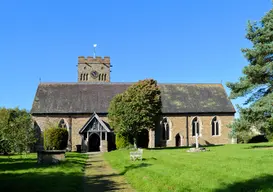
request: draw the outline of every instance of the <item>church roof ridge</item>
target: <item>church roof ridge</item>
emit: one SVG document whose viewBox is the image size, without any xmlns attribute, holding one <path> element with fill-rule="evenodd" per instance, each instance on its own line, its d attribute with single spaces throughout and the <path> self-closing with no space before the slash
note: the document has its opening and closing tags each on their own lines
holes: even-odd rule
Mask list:
<svg viewBox="0 0 273 192">
<path fill-rule="evenodd" d="M 59 85 L 66 84 L 71 85 L 84 84 L 88 84 L 86 85 L 91 84 L 103 84 L 103 85 L 107 84 L 105 85 L 110 84 L 131 84 L 136 82 L 41 82 L 40 84 L 42 85 L 47 84 L 51 84 L 49 85 L 56 84 L 61 84 Z"/>
<path fill-rule="evenodd" d="M 69 85 L 77 85 L 82 84 L 89 85 L 87 84 L 94 85 L 92 84 L 107 85 L 114 85 L 119 84 L 117 85 L 124 84 L 129 85 L 138 82 L 42 82 L 39 84 L 43 85 L 47 85 L 47 84 L 51 85 L 53 84 L 60 85 L 64 84 Z M 158 82 L 158 85 L 221 85 L 222 87 L 222 84 L 220 83 L 175 83 L 167 82 L 162 83 Z"/>
</svg>

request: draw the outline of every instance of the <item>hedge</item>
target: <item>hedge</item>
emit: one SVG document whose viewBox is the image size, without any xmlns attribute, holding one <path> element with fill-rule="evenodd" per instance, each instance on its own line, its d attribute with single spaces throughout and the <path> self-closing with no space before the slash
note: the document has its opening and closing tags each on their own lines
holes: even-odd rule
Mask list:
<svg viewBox="0 0 273 192">
<path fill-rule="evenodd" d="M 117 133 L 116 136 L 116 145 L 117 149 L 125 148 L 129 146 L 130 144 L 128 137 L 119 133 Z"/>
<path fill-rule="evenodd" d="M 44 135 L 44 148 L 47 150 L 62 150 L 66 149 L 68 140 L 68 132 L 66 128 L 58 128 L 52 127 L 54 128 L 49 128 L 45 130 Z"/>
</svg>

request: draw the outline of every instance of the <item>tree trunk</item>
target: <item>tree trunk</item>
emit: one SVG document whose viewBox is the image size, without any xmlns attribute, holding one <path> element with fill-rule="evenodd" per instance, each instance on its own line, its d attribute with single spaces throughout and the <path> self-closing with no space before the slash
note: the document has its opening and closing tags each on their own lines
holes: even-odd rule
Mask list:
<svg viewBox="0 0 273 192">
<path fill-rule="evenodd" d="M 137 147 L 136 140 L 135 136 L 133 139 L 134 143 L 134 147 L 136 150 Z"/>
</svg>

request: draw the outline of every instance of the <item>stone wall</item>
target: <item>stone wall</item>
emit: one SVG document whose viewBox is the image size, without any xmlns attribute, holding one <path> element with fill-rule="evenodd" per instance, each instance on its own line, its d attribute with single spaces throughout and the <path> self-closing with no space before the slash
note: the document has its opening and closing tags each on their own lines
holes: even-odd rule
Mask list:
<svg viewBox="0 0 273 192">
<path fill-rule="evenodd" d="M 41 115 L 43 116 L 33 116 L 33 120 L 36 122 L 39 127 L 41 131 L 41 134 L 43 134 L 44 130 L 49 126 L 47 125 L 52 123 L 54 124 L 58 124 L 63 118 L 67 125 L 68 126 L 69 126 L 71 130 L 71 141 L 72 151 L 76 151 L 76 145 L 82 145 L 82 139 L 80 134 L 79 133 L 80 130 L 85 124 L 89 119 L 92 116 L 90 115 L 75 115 L 71 116 L 67 115 L 57 115 L 47 116 Z M 43 145 L 41 140 L 40 146 L 39 146 L 36 148 L 42 149 Z M 106 120 L 107 122 L 107 118 L 105 117 L 101 117 L 102 120 Z"/>
<path fill-rule="evenodd" d="M 78 124 L 73 123 L 74 120 L 75 122 L 75 118 L 67 115 L 55 115 L 47 116 L 41 115 L 43 116 L 33 116 L 33 120 L 37 123 L 37 125 L 41 132 L 41 136 L 43 134 L 45 129 L 47 128 L 52 124 L 58 125 L 61 120 L 63 119 L 65 122 L 67 126 L 68 132 L 69 130 L 69 135 L 72 149 L 70 150 L 75 151 L 76 151 L 76 144 L 82 144 L 78 141 L 82 141 L 78 138 L 80 138 L 80 136 L 77 131 L 77 135 L 76 133 L 77 129 L 79 126 L 73 127 Z M 42 149 L 43 147 L 43 142 L 42 139 L 37 147 L 38 149 Z M 85 123 L 88 119 L 88 118 L 87 116 L 85 119 Z M 80 126 L 80 123 L 79 124 Z"/>
<path fill-rule="evenodd" d="M 78 57 L 78 82 L 110 82 L 110 57 L 106 57 L 102 58 L 98 56 L 94 58 L 89 56 L 86 58 L 82 56 Z M 93 71 L 95 71 L 98 73 L 95 77 L 91 75 L 92 70 Z M 84 74 L 88 75 L 87 79 L 82 79 L 81 75 L 82 75 Z"/>
<path fill-rule="evenodd" d="M 226 126 L 233 121 L 234 116 L 232 113 L 227 115 L 217 115 L 220 123 L 220 136 L 212 136 L 211 127 L 211 120 L 215 115 L 172 115 L 166 116 L 170 125 L 170 129 L 169 140 L 165 141 L 162 140 L 162 130 L 161 126 L 158 122 L 156 127 L 154 131 L 149 130 L 149 148 L 157 147 L 162 146 L 172 147 L 176 146 L 176 142 L 175 138 L 178 133 L 181 139 L 181 146 L 187 146 L 187 125 L 188 129 L 189 145 L 193 145 L 195 142 L 195 138 L 192 134 L 192 129 L 191 122 L 194 117 L 198 117 L 200 120 L 200 132 L 201 134 L 199 140 L 200 144 L 226 144 L 231 142 L 228 136 L 230 129 Z M 34 116 L 33 118 L 41 130 L 42 133 L 49 122 L 58 124 L 62 118 L 67 123 L 71 130 L 71 139 L 72 151 L 76 151 L 76 145 L 82 145 L 82 139 L 79 133 L 80 130 L 89 119 L 91 115 L 55 115 L 51 116 Z M 107 116 L 99 116 L 103 121 L 108 122 Z M 103 143 L 103 148 L 107 148 Z M 42 148 L 42 142 L 41 145 Z"/>
<path fill-rule="evenodd" d="M 231 143 L 229 136 L 230 129 L 226 126 L 233 121 L 235 115 L 229 114 L 231 115 L 216 115 L 217 119 L 219 120 L 220 126 L 220 135 L 212 136 L 212 132 L 211 123 L 212 119 L 215 115 L 193 115 L 183 116 L 177 115 L 165 116 L 168 120 L 170 129 L 169 140 L 166 141 L 162 140 L 162 128 L 160 127 L 156 130 L 161 132 L 157 135 L 157 139 L 161 141 L 161 145 L 164 146 L 172 147 L 176 146 L 176 142 L 175 138 L 178 133 L 181 139 L 181 146 L 187 146 L 187 144 L 192 145 L 195 144 L 195 136 L 192 136 L 192 126 L 191 121 L 192 123 L 193 118 L 198 117 L 200 124 L 200 134 L 199 141 L 201 145 L 216 144 L 224 144 Z M 187 134 L 187 125 L 188 127 L 188 137 Z M 189 142 L 187 143 L 187 137 Z"/>
<path fill-rule="evenodd" d="M 89 119 L 92 116 L 90 115 L 80 116 L 76 115 L 78 116 L 73 116 L 72 119 L 72 150 L 76 150 L 76 145 L 82 145 L 82 139 L 80 134 L 79 133 L 80 130 L 85 124 Z"/>
<path fill-rule="evenodd" d="M 101 144 L 100 149 L 101 152 L 108 152 L 108 142 L 105 140 L 101 140 Z"/>
</svg>

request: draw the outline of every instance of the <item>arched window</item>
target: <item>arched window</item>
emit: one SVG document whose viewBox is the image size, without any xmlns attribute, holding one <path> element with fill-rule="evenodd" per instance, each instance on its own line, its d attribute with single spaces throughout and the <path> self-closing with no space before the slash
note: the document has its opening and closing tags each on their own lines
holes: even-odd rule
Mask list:
<svg viewBox="0 0 273 192">
<path fill-rule="evenodd" d="M 61 119 L 58 126 L 60 128 L 67 128 L 66 124 L 64 120 L 65 119 Z"/>
<path fill-rule="evenodd" d="M 83 79 L 83 74 L 81 74 L 80 77 L 80 81 L 84 80 Z"/>
<path fill-rule="evenodd" d="M 86 74 L 86 79 L 88 82 L 88 74 Z"/>
<path fill-rule="evenodd" d="M 99 74 L 99 78 L 98 76 L 99 82 L 101 79 L 101 74 Z"/>
<path fill-rule="evenodd" d="M 213 137 L 215 135 L 220 135 L 219 127 L 219 123 L 217 117 L 214 117 L 212 120 L 211 125 L 212 129 L 212 133 Z"/>
<path fill-rule="evenodd" d="M 197 132 L 199 136 L 200 134 L 200 123 L 197 117 L 195 117 L 192 121 L 192 136 L 196 136 L 196 134 Z"/>
<path fill-rule="evenodd" d="M 104 81 L 106 81 L 106 74 L 104 74 Z"/>
<path fill-rule="evenodd" d="M 85 81 L 85 74 L 83 74 L 83 81 Z"/>
<path fill-rule="evenodd" d="M 169 123 L 167 119 L 168 118 L 164 118 L 162 121 L 162 140 L 169 140 L 169 134 L 170 136 L 169 131 L 170 133 Z"/>
<path fill-rule="evenodd" d="M 175 136 L 176 146 L 177 147 L 181 146 L 181 138 L 179 133 Z"/>
</svg>

